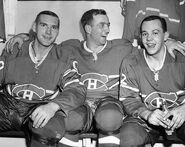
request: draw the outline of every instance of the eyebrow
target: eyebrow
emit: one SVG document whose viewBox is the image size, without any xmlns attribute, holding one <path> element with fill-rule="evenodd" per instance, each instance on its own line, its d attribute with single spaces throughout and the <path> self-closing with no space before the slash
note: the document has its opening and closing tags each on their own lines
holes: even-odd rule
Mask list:
<svg viewBox="0 0 185 147">
<path fill-rule="evenodd" d="M 156 31 L 160 32 L 162 30 L 158 29 L 153 29 L 155 30 L 151 30 L 153 31 L 151 32 Z M 146 30 L 142 30 L 142 34 L 144 32 L 148 32 Z"/>
<path fill-rule="evenodd" d="M 100 22 L 100 24 L 105 24 L 110 25 L 110 21 L 109 23 L 104 22 Z"/>
</svg>

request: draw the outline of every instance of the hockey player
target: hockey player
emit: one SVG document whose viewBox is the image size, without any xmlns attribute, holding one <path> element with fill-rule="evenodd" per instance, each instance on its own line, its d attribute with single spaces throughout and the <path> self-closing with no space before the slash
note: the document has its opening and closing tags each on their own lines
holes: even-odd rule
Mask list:
<svg viewBox="0 0 185 147">
<path fill-rule="evenodd" d="M 177 132 L 178 137 L 185 141 L 184 126 L 185 117 L 184 113 L 185 109 L 184 100 L 185 76 L 184 78 L 185 70 L 185 57 L 177 51 L 176 54 L 176 58 L 172 58 L 167 51 L 167 48 L 164 42 L 165 42 L 168 37 L 167 27 L 165 19 L 161 17 L 157 16 L 148 16 L 142 21 L 140 29 L 142 42 L 144 46 L 144 49 L 139 50 L 131 55 L 123 61 L 121 69 L 121 80 L 120 99 L 122 102 L 126 111 L 130 117 L 126 118 L 121 130 L 121 143 L 124 147 L 139 146 L 143 146 L 148 143 L 154 144 L 159 136 L 160 133 L 165 129 L 169 129 Z M 162 105 L 166 103 L 166 106 Z"/>
<path fill-rule="evenodd" d="M 29 130 L 26 129 L 25 133 L 30 132 L 31 139 L 30 146 L 35 147 L 57 146 L 58 142 L 64 135 L 68 124 L 77 124 L 75 129 L 80 130 L 82 127 L 81 120 L 84 119 L 86 109 L 80 106 L 84 105 L 86 90 L 85 86 L 79 81 L 80 76 L 77 70 L 76 65 L 77 61 L 73 61 L 73 57 L 62 53 L 56 44 L 54 43 L 59 31 L 60 21 L 58 16 L 54 13 L 50 11 L 43 11 L 38 14 L 32 27 L 32 28 L 35 33 L 35 37 L 33 41 L 27 41 L 23 43 L 22 50 L 18 50 L 16 46 L 14 48 L 16 55 L 10 55 L 2 54 L 6 57 L 6 62 L 0 61 L 1 65 L 5 65 L 0 67 L 4 69 L 3 85 L 4 89 L 0 94 L 0 132 L 11 131 L 18 131 L 29 126 Z M 72 118 L 76 118 L 71 122 L 71 118 Z"/>
<path fill-rule="evenodd" d="M 92 113 L 94 122 L 92 122 L 92 127 L 94 123 L 94 129 L 98 131 L 99 135 L 99 147 L 106 136 L 113 135 L 119 138 L 118 136 L 120 127 L 121 127 L 124 116 L 122 105 L 119 101 L 118 97 L 119 77 L 119 69 L 122 59 L 132 52 L 133 48 L 130 43 L 125 40 L 118 39 L 109 41 L 107 39 L 110 29 L 110 23 L 106 11 L 99 9 L 92 9 L 85 12 L 81 18 L 81 25 L 85 34 L 85 40 L 80 42 L 79 40 L 70 40 L 63 42 L 63 46 L 68 46 L 72 48 L 74 52 L 75 57 L 79 64 L 79 69 L 82 75 L 81 80 L 87 87 L 87 102 L 91 108 Z M 119 146 L 115 144 L 117 143 L 110 140 L 108 144 L 112 147 Z"/>
<path fill-rule="evenodd" d="M 168 26 L 168 30 L 170 34 L 170 38 L 178 40 L 184 43 L 185 39 L 185 29 L 184 25 L 185 19 L 184 20 L 185 5 L 185 1 L 183 0 L 121 0 L 122 15 L 124 16 L 124 25 L 123 38 L 125 38 L 131 41 L 132 42 L 138 40 L 139 40 L 139 30 L 140 24 L 144 17 L 151 15 L 158 15 L 162 17 L 166 20 Z"/>
<path fill-rule="evenodd" d="M 60 44 L 61 48 L 63 51 L 67 49 L 73 51 L 73 54 L 78 62 L 78 67 L 81 74 L 81 82 L 85 84 L 87 88 L 87 102 L 91 108 L 91 113 L 93 117 L 94 122 L 88 122 L 88 124 L 93 124 L 86 132 L 90 131 L 94 125 L 95 122 L 95 129 L 101 134 L 99 138 L 109 135 L 118 135 L 124 116 L 122 105 L 118 99 L 119 75 L 119 69 L 122 59 L 132 52 L 133 48 L 130 43 L 125 40 L 119 39 L 108 41 L 107 39 L 110 29 L 109 30 L 110 23 L 107 15 L 105 10 L 99 9 L 91 9 L 83 14 L 81 20 L 81 24 L 84 30 L 85 36 L 85 40 L 83 41 L 76 40 L 74 39 L 65 41 Z M 112 143 L 111 145 L 112 147 L 116 144 Z M 63 140 L 60 142 L 65 143 Z M 101 139 L 99 141 L 101 144 Z"/>
<path fill-rule="evenodd" d="M 118 101 L 119 93 L 118 95 L 119 77 L 119 69 L 122 59 L 127 56 L 134 50 L 131 44 L 127 41 L 123 39 L 117 39 L 108 41 L 107 39 L 110 29 L 110 23 L 107 15 L 105 11 L 101 9 L 91 9 L 83 14 L 81 20 L 81 24 L 83 28 L 85 35 L 85 41 L 73 40 L 75 39 L 65 41 L 60 44 L 61 48 L 64 52 L 68 50 L 72 50 L 73 54 L 78 62 L 78 66 L 79 70 L 82 75 L 81 80 L 87 87 L 87 102 L 91 107 L 94 123 L 90 122 L 87 124 L 95 124 L 95 129 L 99 132 L 100 136 L 99 143 L 103 143 L 107 136 L 114 135 L 118 137 L 114 143 L 110 140 L 112 143 L 108 144 L 112 147 L 117 144 L 119 144 L 119 130 L 121 126 L 124 115 L 122 108 L 122 104 Z M 10 41 L 9 45 L 16 42 L 14 37 L 14 41 Z M 62 138 L 61 142 L 67 144 Z M 74 139 L 71 135 L 69 139 Z M 69 134 L 67 137 L 69 138 Z"/>
</svg>

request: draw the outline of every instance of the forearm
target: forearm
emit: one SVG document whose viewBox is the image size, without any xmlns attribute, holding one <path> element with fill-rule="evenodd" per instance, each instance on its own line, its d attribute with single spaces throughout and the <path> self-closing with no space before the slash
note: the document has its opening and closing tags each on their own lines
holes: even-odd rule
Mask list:
<svg viewBox="0 0 185 147">
<path fill-rule="evenodd" d="M 145 114 L 147 113 L 143 113 L 148 110 L 144 104 L 142 103 L 140 99 L 136 98 L 127 98 L 123 101 L 122 101 L 126 111 L 129 115 L 136 117 L 140 117 L 145 119 Z"/>
<path fill-rule="evenodd" d="M 72 88 L 66 89 L 61 93 L 54 99 L 51 101 L 59 105 L 60 109 L 67 115 L 69 111 L 70 111 L 84 104 L 86 96 L 86 89 L 83 85 L 79 85 L 77 86 L 76 84 L 76 88 Z"/>
</svg>

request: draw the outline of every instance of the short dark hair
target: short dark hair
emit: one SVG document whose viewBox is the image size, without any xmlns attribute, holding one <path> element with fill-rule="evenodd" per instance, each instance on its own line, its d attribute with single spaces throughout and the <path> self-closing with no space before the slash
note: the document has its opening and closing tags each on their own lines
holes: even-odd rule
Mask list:
<svg viewBox="0 0 185 147">
<path fill-rule="evenodd" d="M 82 15 L 81 20 L 81 24 L 84 30 L 85 26 L 85 25 L 90 24 L 93 19 L 93 16 L 96 15 L 107 15 L 106 11 L 102 9 L 92 9 L 87 11 Z"/>
<path fill-rule="evenodd" d="M 38 23 L 39 19 L 40 16 L 43 15 L 48 15 L 53 16 L 57 18 L 58 18 L 58 29 L 60 25 L 60 20 L 57 14 L 51 11 L 47 10 L 44 11 L 41 11 L 36 17 L 35 22 Z"/>
<path fill-rule="evenodd" d="M 166 20 L 162 17 L 155 15 L 150 15 L 152 16 L 148 16 L 142 20 L 144 21 L 141 22 L 140 29 L 140 33 L 142 33 L 142 26 L 145 21 L 158 20 L 161 22 L 161 27 L 162 25 L 163 32 L 167 32 L 167 25 Z"/>
</svg>

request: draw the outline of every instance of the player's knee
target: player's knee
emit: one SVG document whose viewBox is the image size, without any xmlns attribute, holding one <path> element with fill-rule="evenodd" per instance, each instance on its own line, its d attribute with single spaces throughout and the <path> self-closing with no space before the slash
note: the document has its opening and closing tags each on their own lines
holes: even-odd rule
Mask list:
<svg viewBox="0 0 185 147">
<path fill-rule="evenodd" d="M 87 120 L 87 110 L 85 106 L 82 106 L 78 108 L 73 111 L 70 112 L 68 116 L 65 120 L 66 131 L 69 132 L 81 131 L 83 128 Z"/>
<path fill-rule="evenodd" d="M 144 145 L 146 143 L 147 137 L 148 136 L 147 133 L 143 127 L 136 123 L 132 123 L 131 122 L 127 123 L 123 124 L 123 125 L 120 130 L 120 143 L 121 147 L 125 147 L 140 146 Z"/>
<path fill-rule="evenodd" d="M 122 123 L 123 115 L 119 110 L 120 109 L 116 106 L 118 105 L 113 104 L 108 104 L 104 105 L 97 110 L 95 114 L 96 127 L 101 130 L 104 131 L 114 131 L 120 128 Z"/>
<path fill-rule="evenodd" d="M 53 118 L 50 119 L 46 125 L 42 128 L 35 128 L 31 127 L 32 133 L 32 139 L 42 143 L 43 144 L 49 144 L 51 145 L 56 143 L 59 142 L 60 139 L 64 136 L 65 132 L 65 128 L 64 117 L 56 114 Z M 30 126 L 32 126 L 32 123 L 30 123 Z"/>
</svg>

